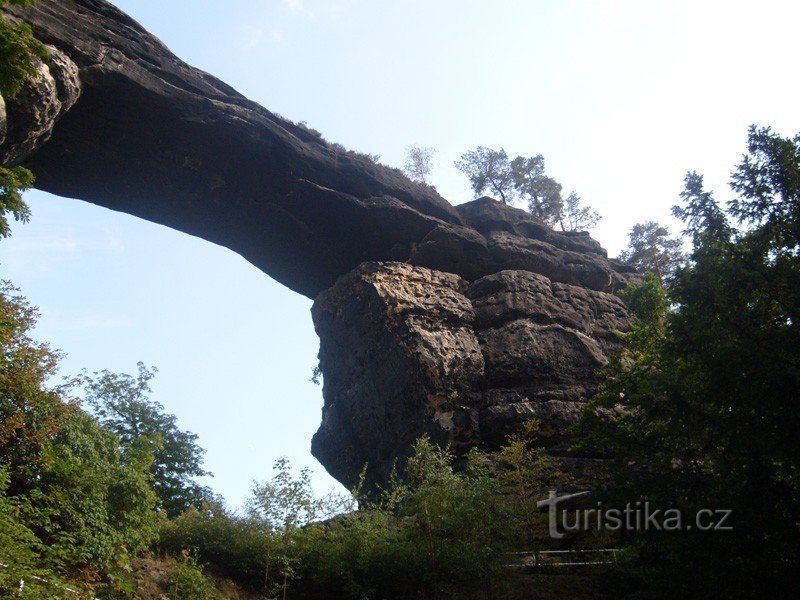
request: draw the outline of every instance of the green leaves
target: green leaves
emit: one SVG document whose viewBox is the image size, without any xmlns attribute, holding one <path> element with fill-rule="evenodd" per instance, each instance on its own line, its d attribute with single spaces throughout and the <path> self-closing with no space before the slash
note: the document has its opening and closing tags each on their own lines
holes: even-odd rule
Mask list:
<svg viewBox="0 0 800 600">
<path fill-rule="evenodd" d="M 35 343 L 28 335 L 35 323 L 36 313 L 7 282 L 0 290 L 0 471 L 3 481 L 0 492 L 0 513 L 6 506 L 6 518 L 14 518 L 21 536 L 19 543 L 31 550 L 32 564 L 61 572 L 85 566 L 99 568 L 108 564 L 126 549 L 133 553 L 150 543 L 155 533 L 154 495 L 150 487 L 149 471 L 152 454 L 122 455 L 118 438 L 68 400 L 69 386 L 49 388 L 47 384 L 55 373 L 59 356 L 43 344 Z"/>
<path fill-rule="evenodd" d="M 497 454 L 489 455 L 474 449 L 458 460 L 461 468 L 455 470 L 453 454 L 424 438 L 418 439 L 404 469 L 404 480 L 395 480 L 378 498 L 360 499 L 359 510 L 339 496 L 337 501 L 313 495 L 307 468 L 296 472 L 285 457 L 275 461 L 275 474 L 268 482 L 255 484 L 246 515 L 231 514 L 217 503 L 206 503 L 201 510 L 190 510 L 162 526 L 161 548 L 175 552 L 196 547 L 199 557 L 227 576 L 280 597 L 287 588 L 287 597 L 322 598 L 494 597 L 506 588 L 512 575 L 505 566 L 505 552 L 529 541 L 527 528 L 543 519 L 535 505 L 540 491 L 563 480 L 554 462 L 535 444 L 536 426 L 532 422 Z"/>
<path fill-rule="evenodd" d="M 675 272 L 666 296 L 654 276 L 623 294 L 638 321 L 625 337 L 626 349 L 612 358 L 604 371 L 604 381 L 582 426 L 590 433 L 589 443 L 611 455 L 620 495 L 630 501 L 642 498 L 659 507 L 678 507 L 689 515 L 704 507 L 732 509 L 734 530 L 723 535 L 640 536 L 643 554 L 657 572 L 669 577 L 682 572 L 680 583 L 697 594 L 776 590 L 796 572 L 800 550 L 800 439 L 800 328 L 800 259 L 797 232 L 800 210 L 800 136 L 781 138 L 767 129 L 750 128 L 749 152 L 734 172 L 732 187 L 740 195 L 723 209 L 705 189 L 700 174 L 688 173 L 682 201 L 673 213 L 682 218 L 694 246 L 687 264 Z M 730 217 L 748 226 L 736 229 Z"/>
<path fill-rule="evenodd" d="M 562 196 L 562 186 L 552 178 L 546 175 L 544 159 L 541 154 L 531 157 L 518 156 L 510 161 L 504 149 L 496 150 L 480 146 L 474 150 L 464 153 L 459 161 L 455 161 L 455 166 L 469 177 L 476 198 L 485 192 L 500 197 L 501 201 L 507 204 L 513 204 L 517 196 L 527 203 L 529 212 L 553 227 L 560 225 L 562 231 L 580 231 L 595 226 L 601 217 L 590 208 L 582 205 L 580 197 L 572 191 L 565 200 Z"/>
<path fill-rule="evenodd" d="M 144 451 L 153 457 L 151 471 L 154 489 L 159 499 L 159 506 L 168 516 L 173 517 L 193 506 L 199 507 L 210 491 L 194 482 L 192 478 L 211 474 L 202 468 L 204 450 L 196 442 L 198 435 L 179 429 L 176 416 L 164 412 L 164 406 L 147 398 L 151 392 L 149 383 L 155 376 L 156 369 L 149 370 L 140 361 L 136 377 L 104 371 L 90 375 L 84 372 L 79 380 L 86 392 L 85 400 L 101 423 L 116 435 L 121 442 L 123 455 L 129 457 Z"/>
<path fill-rule="evenodd" d="M 38 74 L 32 57 L 46 58 L 47 52 L 43 44 L 35 38 L 29 25 L 25 23 L 11 24 L 0 15 L 0 70 L 0 94 L 6 98 L 11 98 L 19 92 L 25 80 Z M 33 0 L 8 0 L 13 4 L 25 6 L 33 3 Z M 4 0 L 0 5 L 7 4 Z"/>
<path fill-rule="evenodd" d="M 648 221 L 635 224 L 630 231 L 628 249 L 622 252 L 619 258 L 625 262 L 634 266 L 642 273 L 650 272 L 655 273 L 664 285 L 668 285 L 677 270 L 685 260 L 681 239 L 671 237 L 668 229 L 654 221 Z"/>
<path fill-rule="evenodd" d="M 8 237 L 10 233 L 10 226 L 7 215 L 10 213 L 16 221 L 27 222 L 30 216 L 30 211 L 20 195 L 34 184 L 34 177 L 30 171 L 22 167 L 9 168 L 0 166 L 0 237 Z"/>
<path fill-rule="evenodd" d="M 512 202 L 514 195 L 514 180 L 507 154 L 502 147 L 499 151 L 480 146 L 474 150 L 466 152 L 461 156 L 461 160 L 455 162 L 456 168 L 467 174 L 476 197 L 487 191 L 500 197 L 501 201 L 507 204 Z"/>
<path fill-rule="evenodd" d="M 732 176 L 731 187 L 743 196 L 732 201 L 729 208 L 732 215 L 742 223 L 757 225 L 768 237 L 774 251 L 796 252 L 800 246 L 800 133 L 792 138 L 782 138 L 767 127 L 759 129 L 751 125 L 748 138 L 749 154 L 745 155 Z"/>
<path fill-rule="evenodd" d="M 275 462 L 273 468 L 276 473 L 270 481 L 262 483 L 254 483 L 248 505 L 248 511 L 251 518 L 266 523 L 269 529 L 275 532 L 287 532 L 306 525 L 316 520 L 326 519 L 355 508 L 354 503 L 351 498 L 332 493 L 323 497 L 316 497 L 311 486 L 311 471 L 306 466 L 295 476 L 290 461 L 285 457 L 280 457 Z"/>
<path fill-rule="evenodd" d="M 563 200 L 561 194 L 562 186 L 544 173 L 544 157 L 540 154 L 529 158 L 517 156 L 510 164 L 515 189 L 528 203 L 529 211 L 546 222 L 553 224 L 557 222 L 563 207 Z"/>
</svg>

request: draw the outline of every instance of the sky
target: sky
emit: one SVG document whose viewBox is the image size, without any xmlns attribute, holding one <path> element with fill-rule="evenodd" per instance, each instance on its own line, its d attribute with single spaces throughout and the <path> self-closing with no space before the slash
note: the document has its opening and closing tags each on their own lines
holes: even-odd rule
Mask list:
<svg viewBox="0 0 800 600">
<path fill-rule="evenodd" d="M 592 233 L 614 256 L 624 247 L 632 224 L 653 219 L 680 228 L 669 216 L 688 170 L 700 171 L 719 200 L 729 199 L 728 175 L 743 153 L 749 124 L 768 125 L 786 137 L 800 131 L 800 79 L 796 75 L 796 23 L 800 21 L 800 4 L 791 2 L 574 1 L 370 0 L 119 0 L 115 2 L 186 62 L 210 72 L 269 109 L 321 131 L 326 139 L 358 151 L 380 155 L 384 164 L 402 167 L 408 146 L 419 145 L 435 149 L 431 183 L 454 205 L 473 198 L 466 177 L 452 166 L 462 153 L 479 145 L 505 149 L 510 156 L 544 154 L 548 174 L 579 195 L 604 217 Z M 0 277 L 11 280 L 41 313 L 35 336 L 65 353 L 61 372 L 69 377 L 85 369 L 135 373 L 137 360 L 159 368 L 151 397 L 177 416 L 181 427 L 197 433 L 213 478 L 205 481 L 235 508 L 245 500 L 253 480 L 269 479 L 273 460 L 283 455 L 314 471 L 314 488 L 322 494 L 337 484 L 310 454 L 310 440 L 320 421 L 322 389 L 309 381 L 319 345 L 309 315 L 310 300 L 286 289 L 229 250 L 155 224 L 86 203 L 31 191 L 25 195 L 33 214 L 30 223 L 13 225 L 13 237 L 0 241 Z"/>
</svg>

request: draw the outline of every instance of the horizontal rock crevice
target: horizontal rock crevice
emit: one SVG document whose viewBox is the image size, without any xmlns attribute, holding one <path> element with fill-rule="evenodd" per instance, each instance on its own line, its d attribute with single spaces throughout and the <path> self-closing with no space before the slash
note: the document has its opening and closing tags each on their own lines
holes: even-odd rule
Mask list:
<svg viewBox="0 0 800 600">
<path fill-rule="evenodd" d="M 324 376 L 323 421 L 312 443 L 312 451 L 336 478 L 348 485 L 355 485 L 365 464 L 368 484 L 377 487 L 387 482 L 393 466 L 405 464 L 412 441 L 423 434 L 459 453 L 475 445 L 494 449 L 531 418 L 540 421 L 542 441 L 554 455 L 569 456 L 572 441 L 565 430 L 576 421 L 596 386 L 596 372 L 619 345 L 619 333 L 629 329 L 631 321 L 621 301 L 612 294 L 554 282 L 540 274 L 510 269 L 470 282 L 455 275 L 398 262 L 374 262 L 362 264 L 317 298 L 311 311 L 321 342 L 319 359 Z"/>
</svg>

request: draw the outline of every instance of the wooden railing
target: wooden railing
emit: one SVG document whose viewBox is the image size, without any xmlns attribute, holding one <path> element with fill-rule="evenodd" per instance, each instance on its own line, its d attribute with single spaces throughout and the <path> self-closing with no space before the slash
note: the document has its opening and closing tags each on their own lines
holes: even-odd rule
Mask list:
<svg viewBox="0 0 800 600">
<path fill-rule="evenodd" d="M 523 568 L 578 567 L 617 564 L 619 553 L 623 551 L 619 549 L 606 548 L 604 549 L 577 549 L 510 552 L 506 555 L 515 558 L 517 562 L 510 562 L 507 566 L 513 568 Z"/>
<path fill-rule="evenodd" d="M 21 595 L 24 593 L 25 587 L 25 579 L 20 579 L 18 587 L 18 594 Z M 60 586 L 66 591 L 73 594 L 81 594 L 80 591 L 65 585 Z M 31 574 L 30 578 L 36 581 L 43 583 L 48 583 L 48 580 L 39 577 Z M 8 568 L 8 565 L 0 563 L 0 568 Z M 90 595 L 89 598 L 94 599 L 95 597 Z"/>
</svg>

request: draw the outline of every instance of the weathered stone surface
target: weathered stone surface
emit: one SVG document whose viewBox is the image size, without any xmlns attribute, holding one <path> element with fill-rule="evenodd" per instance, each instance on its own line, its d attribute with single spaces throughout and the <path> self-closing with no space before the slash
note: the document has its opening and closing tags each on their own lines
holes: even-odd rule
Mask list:
<svg viewBox="0 0 800 600">
<path fill-rule="evenodd" d="M 50 137 L 48 144 L 1 150 L 13 165 L 21 161 L 36 173 L 38 188 L 63 196 L 83 199 L 178 229 L 230 248 L 290 288 L 312 298 L 362 261 L 391 258 L 395 242 L 373 235 L 387 230 L 386 214 L 391 214 L 403 246 L 408 249 L 441 221 L 460 224 L 460 216 L 432 188 L 412 182 L 396 170 L 373 163 L 368 157 L 343 150 L 250 101 L 217 79 L 180 61 L 157 39 L 122 12 L 103 0 L 40 0 L 28 8 L 5 4 L 2 11 L 30 23 L 36 36 L 60 50 L 77 66 L 82 89 L 81 97 L 52 130 L 45 128 L 41 133 Z M 357 205 L 355 220 L 337 211 L 342 195 Z M 421 234 L 416 230 L 419 214 L 430 218 L 428 229 Z M 55 110 L 33 99 L 29 103 L 50 115 Z M 328 190 L 332 193 L 309 196 L 309 189 Z"/>
<path fill-rule="evenodd" d="M 579 285 L 601 291 L 610 291 L 612 287 L 612 272 L 606 259 L 598 255 L 581 253 L 560 249 L 546 242 L 503 232 L 493 232 L 488 235 L 490 252 L 496 263 L 506 269 L 524 270 L 541 274 L 554 281 Z"/>
<path fill-rule="evenodd" d="M 595 384 L 595 374 L 617 343 L 616 331 L 626 330 L 631 323 L 623 305 L 614 295 L 550 281 L 545 276 L 525 271 L 504 271 L 470 283 L 454 275 L 401 263 L 365 263 L 318 297 L 311 312 L 321 341 L 320 365 L 324 374 L 323 422 L 312 443 L 313 454 L 339 479 L 352 485 L 366 464 L 368 484 L 383 484 L 396 460 L 401 466 L 413 441 L 422 434 L 459 452 L 475 444 L 494 448 L 527 419 L 540 419 L 543 439 L 554 454 L 569 454 L 570 441 L 564 430 L 576 421 Z"/>
<path fill-rule="evenodd" d="M 28 81 L 16 96 L 3 102 L 2 118 L 0 118 L 2 134 L 0 142 L 0 164 L 16 165 L 41 147 L 50 137 L 56 122 L 72 107 L 80 96 L 81 86 L 76 66 L 64 53 L 52 46 L 47 46 L 49 56 L 44 61 L 34 57 L 37 75 L 34 79 Z"/>
<path fill-rule="evenodd" d="M 526 319 L 536 324 L 556 324 L 581 333 L 594 339 L 604 353 L 609 352 L 619 344 L 618 333 L 629 330 L 630 320 L 625 304 L 615 295 L 590 290 L 577 286 L 553 282 L 541 275 L 525 271 L 502 271 L 476 281 L 469 289 L 468 294 L 473 302 L 478 327 L 482 329 L 500 327 L 512 320 Z"/>
<path fill-rule="evenodd" d="M 529 212 L 505 204 L 488 197 L 483 197 L 476 200 L 459 205 L 455 207 L 465 224 L 485 235 L 495 232 L 505 232 L 517 236 L 546 242 L 557 248 L 579 252 L 598 254 L 605 257 L 606 253 L 599 243 L 591 238 L 586 232 L 557 232 Z"/>
<path fill-rule="evenodd" d="M 490 254 L 486 238 L 476 231 L 470 228 L 447 224 L 441 224 L 426 235 L 419 244 L 413 245 L 408 262 L 416 265 L 458 274 L 468 280 L 473 280 L 485 275 L 496 271 L 496 265 Z"/>
<path fill-rule="evenodd" d="M 369 465 L 368 483 L 385 482 L 394 461 L 403 461 L 414 439 L 426 434 L 439 443 L 463 444 L 465 410 L 459 404 L 460 393 L 478 385 L 483 377 L 484 366 L 479 344 L 472 327 L 474 313 L 471 303 L 463 294 L 467 283 L 454 275 L 398 263 L 365 263 L 318 297 L 312 310 L 315 327 L 321 339 L 320 365 L 324 374 L 324 405 L 322 423 L 312 442 L 312 451 L 335 477 L 352 486 L 365 464 Z"/>
<path fill-rule="evenodd" d="M 486 197 L 454 207 L 470 227 L 442 223 L 436 226 L 417 244 L 412 244 L 408 263 L 459 274 L 470 281 L 506 269 L 518 269 L 541 274 L 554 281 L 577 285 L 600 291 L 617 291 L 636 277 L 628 266 L 607 258 L 605 250 L 585 232 L 556 232 L 529 213 L 506 205 L 490 198 Z"/>
<path fill-rule="evenodd" d="M 519 385 L 558 382 L 568 382 L 576 380 L 589 380 L 605 362 L 605 358 L 596 342 L 581 332 L 558 325 L 539 325 L 523 318 L 496 329 L 483 332 L 480 339 L 486 358 L 486 378 L 491 385 Z"/>
<path fill-rule="evenodd" d="M 414 440 L 423 434 L 459 453 L 474 445 L 494 447 L 531 417 L 539 420 L 546 447 L 578 473 L 590 472 L 591 459 L 573 456 L 567 431 L 596 387 L 595 372 L 617 346 L 631 319 L 615 292 L 638 277 L 630 267 L 608 258 L 604 249 L 586 233 L 557 232 L 526 212 L 485 197 L 453 208 L 430 187 L 411 182 L 398 171 L 373 163 L 368 157 L 349 152 L 251 102 L 219 80 L 180 61 L 132 19 L 103 0 L 39 0 L 31 8 L 5 4 L 2 10 L 13 19 L 26 19 L 52 52 L 38 67 L 40 76 L 12 100 L 0 98 L 0 161 L 6 165 L 24 164 L 34 170 L 39 188 L 64 196 L 83 199 L 178 229 L 232 249 L 288 287 L 315 300 L 312 315 L 320 340 L 320 363 L 324 376 L 323 421 L 312 443 L 312 451 L 335 478 L 352 486 L 366 463 L 368 485 L 385 483 L 395 461 L 401 467 Z"/>
</svg>

